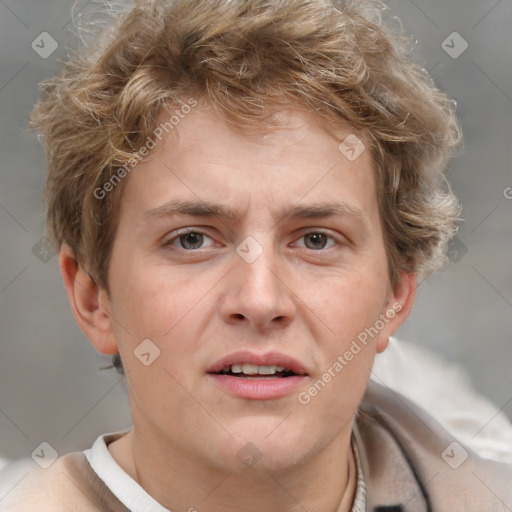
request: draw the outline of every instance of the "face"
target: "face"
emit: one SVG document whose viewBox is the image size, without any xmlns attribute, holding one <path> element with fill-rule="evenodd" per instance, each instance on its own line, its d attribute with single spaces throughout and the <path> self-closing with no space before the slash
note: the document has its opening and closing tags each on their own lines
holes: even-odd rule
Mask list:
<svg viewBox="0 0 512 512">
<path fill-rule="evenodd" d="M 261 135 L 250 135 L 234 130 L 211 110 L 198 107 L 129 174 L 123 193 L 119 223 L 109 270 L 110 295 L 101 298 L 112 318 L 111 331 L 127 373 L 134 428 L 164 446 L 215 467 L 227 469 L 239 467 L 244 450 L 261 455 L 259 466 L 274 469 L 308 461 L 351 432 L 351 422 L 364 392 L 375 354 L 402 320 L 389 281 L 370 152 L 366 150 L 355 160 L 309 116 L 291 110 L 280 112 L 281 129 Z M 341 127 L 340 141 L 353 132 Z"/>
</svg>

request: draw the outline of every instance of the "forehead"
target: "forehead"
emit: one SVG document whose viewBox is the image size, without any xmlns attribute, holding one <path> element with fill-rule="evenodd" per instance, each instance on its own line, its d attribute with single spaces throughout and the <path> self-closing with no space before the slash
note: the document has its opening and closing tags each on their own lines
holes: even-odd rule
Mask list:
<svg viewBox="0 0 512 512">
<path fill-rule="evenodd" d="M 339 201 L 371 215 L 376 203 L 371 152 L 366 149 L 363 136 L 342 121 L 334 130 L 326 131 L 317 116 L 289 108 L 276 111 L 271 120 L 276 126 L 269 130 L 242 129 L 230 123 L 211 108 L 198 106 L 180 120 L 142 162 L 135 167 L 124 190 L 122 204 L 147 212 L 171 200 L 216 202 L 224 201 L 231 206 L 230 211 L 241 213 L 241 207 L 264 206 L 281 211 L 283 204 L 292 205 L 323 202 L 333 204 Z M 166 112 L 160 119 L 161 126 L 170 118 Z"/>
</svg>

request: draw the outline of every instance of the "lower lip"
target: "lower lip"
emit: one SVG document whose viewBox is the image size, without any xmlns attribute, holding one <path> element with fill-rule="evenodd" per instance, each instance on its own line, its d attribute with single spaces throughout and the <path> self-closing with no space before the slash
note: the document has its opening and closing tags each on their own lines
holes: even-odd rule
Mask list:
<svg viewBox="0 0 512 512">
<path fill-rule="evenodd" d="M 254 378 L 242 378 L 229 375 L 215 374 L 209 374 L 216 384 L 229 394 L 235 397 L 240 398 L 256 400 L 265 400 L 278 399 L 297 391 L 300 386 L 304 383 L 306 376 L 295 376 L 280 378 L 264 378 L 260 379 Z"/>
</svg>

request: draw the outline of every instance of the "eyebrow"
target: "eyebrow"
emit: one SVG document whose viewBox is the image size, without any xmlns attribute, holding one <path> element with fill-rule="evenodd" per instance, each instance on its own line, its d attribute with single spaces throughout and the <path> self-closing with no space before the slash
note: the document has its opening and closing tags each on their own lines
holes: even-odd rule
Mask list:
<svg viewBox="0 0 512 512">
<path fill-rule="evenodd" d="M 179 215 L 186 215 L 202 217 L 212 217 L 234 222 L 243 216 L 225 204 L 211 203 L 200 201 L 188 201 L 172 200 L 145 212 L 145 218 L 155 218 Z M 297 205 L 280 211 L 276 218 L 281 220 L 288 218 L 310 219 L 323 218 L 339 215 L 356 218 L 366 224 L 366 219 L 360 209 L 348 203 L 342 202 L 338 203 L 327 203 L 303 205 Z"/>
<path fill-rule="evenodd" d="M 227 206 L 219 204 L 199 201 L 186 201 L 172 200 L 146 212 L 145 215 L 147 218 L 172 216 L 177 215 L 187 215 L 203 217 L 216 217 L 227 220 L 234 221 L 239 217 L 234 210 Z"/>
<path fill-rule="evenodd" d="M 361 210 L 354 206 L 344 202 L 339 203 L 315 204 L 302 206 L 298 205 L 290 209 L 283 217 L 300 218 L 322 218 L 337 215 L 343 215 L 352 216 L 363 220 L 364 216 Z"/>
</svg>

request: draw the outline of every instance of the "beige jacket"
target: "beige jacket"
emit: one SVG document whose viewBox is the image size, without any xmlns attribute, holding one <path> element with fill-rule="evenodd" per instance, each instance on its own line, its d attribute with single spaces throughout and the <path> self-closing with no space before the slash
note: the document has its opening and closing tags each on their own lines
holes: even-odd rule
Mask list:
<svg viewBox="0 0 512 512">
<path fill-rule="evenodd" d="M 354 435 L 357 443 L 367 490 L 367 512 L 512 512 L 512 466 L 482 459 L 458 443 L 424 411 L 402 396 L 371 381 L 354 425 Z M 83 453 L 77 452 L 62 457 L 46 470 L 33 469 L 0 503 L 0 512 L 58 512 L 69 511 L 92 512 L 126 512 L 127 510 L 109 490 L 92 469 Z"/>
</svg>

